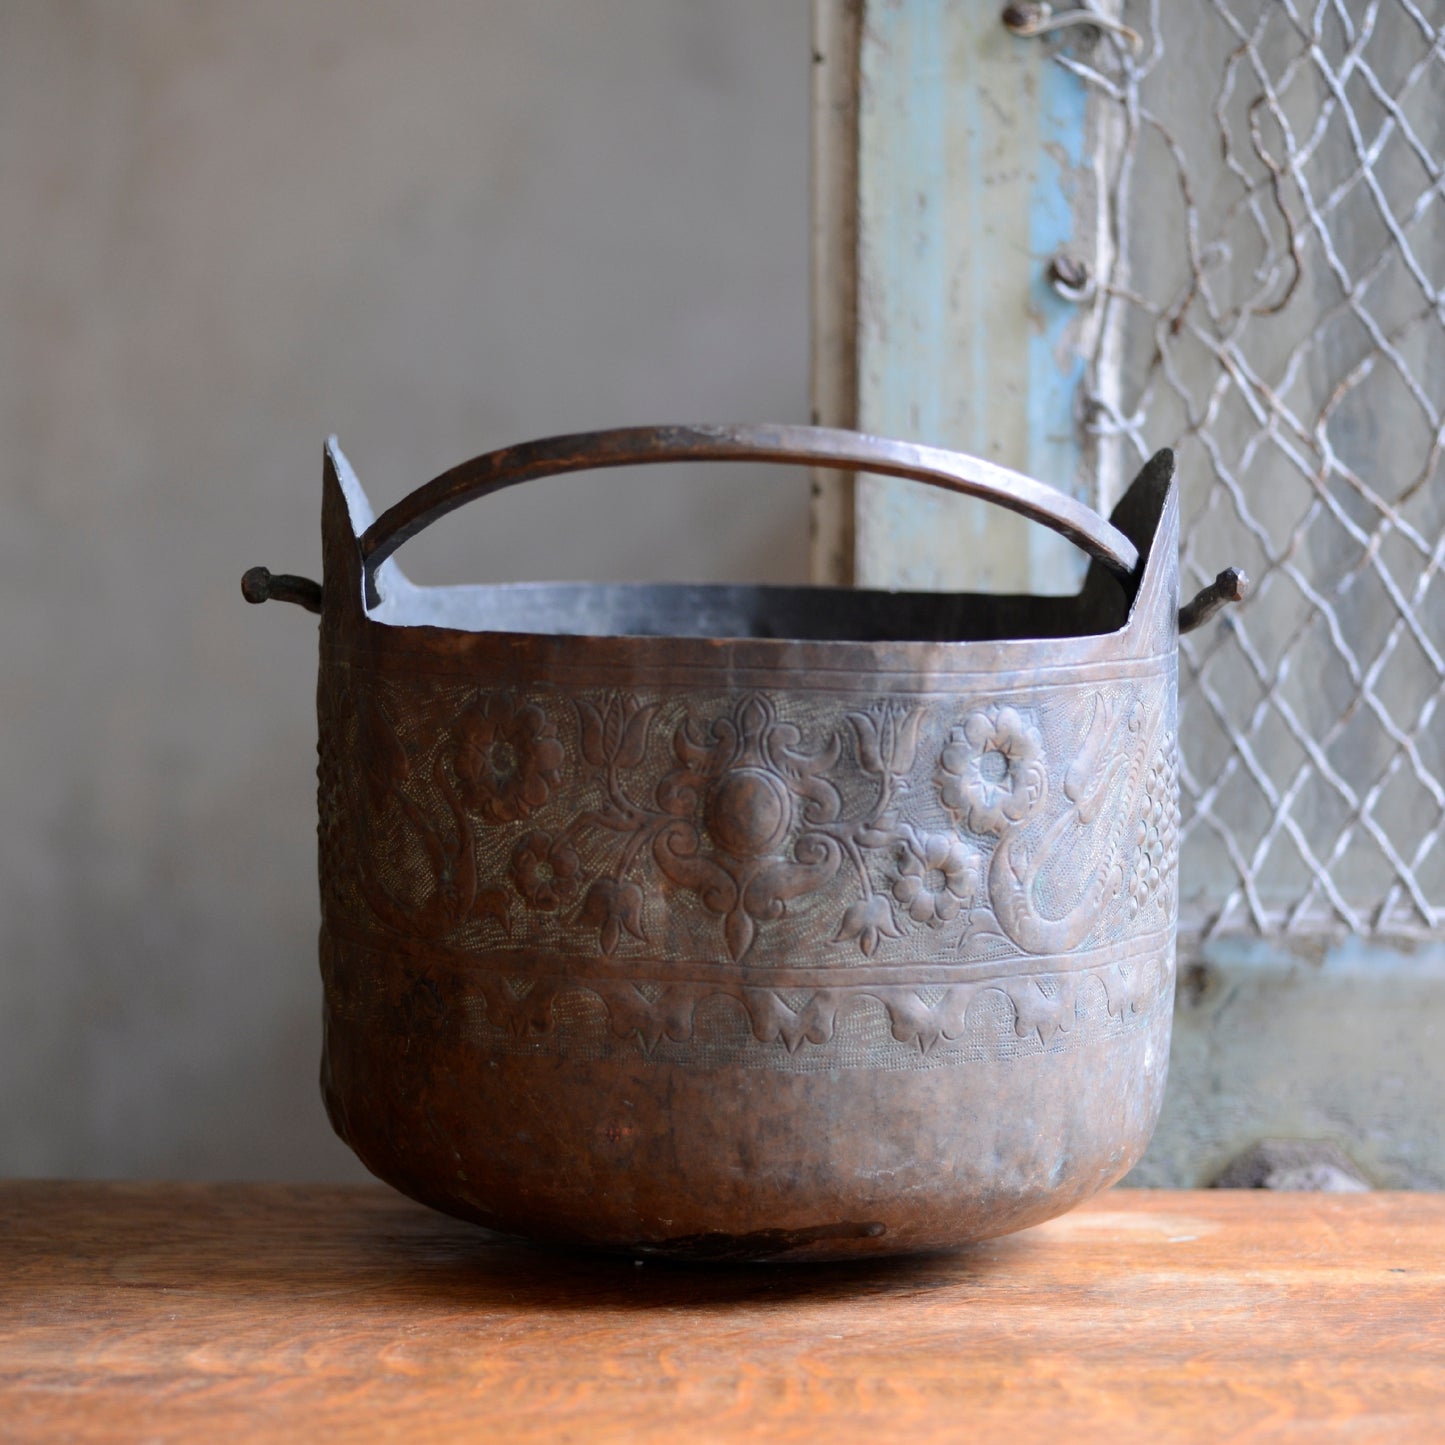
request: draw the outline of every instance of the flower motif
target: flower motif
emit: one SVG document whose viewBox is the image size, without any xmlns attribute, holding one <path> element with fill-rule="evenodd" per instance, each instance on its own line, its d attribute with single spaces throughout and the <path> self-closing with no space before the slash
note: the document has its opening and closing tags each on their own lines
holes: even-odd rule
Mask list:
<svg viewBox="0 0 1445 1445">
<path fill-rule="evenodd" d="M 865 956 L 871 957 L 883 938 L 897 939 L 903 935 L 894 917 L 891 903 L 886 896 L 874 894 L 851 905 L 846 912 L 833 942 L 837 943 L 856 940 Z"/>
<path fill-rule="evenodd" d="M 817 755 L 801 752 L 801 732 L 795 724 L 778 720 L 771 702 L 753 694 L 744 698 L 731 715 L 715 719 L 706 733 L 700 737 L 686 719 L 674 735 L 674 750 L 680 763 L 659 781 L 656 797 L 663 811 L 702 827 L 718 853 L 738 861 L 778 855 L 798 825 L 833 823 L 841 811 L 841 796 L 826 776 L 839 756 L 840 744 L 836 735 Z"/>
<path fill-rule="evenodd" d="M 466 710 L 458 721 L 454 765 L 463 802 L 489 823 L 509 823 L 525 818 L 545 803 L 558 782 L 564 754 L 554 726 L 539 706 L 529 703 L 519 706 L 507 695 L 494 693 Z"/>
<path fill-rule="evenodd" d="M 584 760 L 595 767 L 635 768 L 645 757 L 650 722 L 658 709 L 656 704 L 643 705 L 631 695 L 615 694 L 599 705 L 580 697 L 576 702 L 580 725 L 580 745 Z"/>
<path fill-rule="evenodd" d="M 603 877 L 594 882 L 589 890 L 579 915 L 579 921 L 599 927 L 601 948 L 606 955 L 614 953 L 624 932 L 639 940 L 646 941 L 641 918 L 643 896 L 640 887 L 634 882 Z"/>
<path fill-rule="evenodd" d="M 514 852 L 511 863 L 512 878 L 521 895 L 535 908 L 542 911 L 555 911 L 570 901 L 577 891 L 580 861 L 576 852 L 569 844 L 554 840 L 545 832 L 531 832 L 522 839 Z"/>
<path fill-rule="evenodd" d="M 1044 796 L 1047 775 L 1041 758 L 1042 738 L 1037 728 L 1024 722 L 1015 708 L 1005 707 L 971 714 L 961 728 L 954 728 L 942 752 L 936 780 L 944 806 L 961 819 L 971 832 L 999 834 L 1034 811 Z"/>
<path fill-rule="evenodd" d="M 967 904 L 971 904 L 976 893 L 977 858 L 952 834 L 935 833 L 922 836 L 920 850 L 907 849 L 892 889 L 893 896 L 915 922 L 935 925 L 953 920 Z"/>
<path fill-rule="evenodd" d="M 802 732 L 795 723 L 779 719 L 773 702 L 761 693 L 742 696 L 730 714 L 717 717 L 703 730 L 686 717 L 674 732 L 673 749 L 679 764 L 659 780 L 655 793 L 658 809 L 669 821 L 652 835 L 652 857 L 667 880 L 695 894 L 707 910 L 722 917 L 724 942 L 732 960 L 741 961 L 752 947 L 759 923 L 783 917 L 788 902 L 820 889 L 836 874 L 845 856 L 841 844 L 825 830 L 840 817 L 842 797 L 827 775 L 839 757 L 842 742 L 835 733 L 817 754 L 802 751 Z"/>
<path fill-rule="evenodd" d="M 856 738 L 860 765 L 867 772 L 881 776 L 906 775 L 913 766 L 919 729 L 925 710 L 921 708 L 903 709 L 895 706 L 882 708 L 872 713 L 849 714 L 848 719 Z"/>
</svg>

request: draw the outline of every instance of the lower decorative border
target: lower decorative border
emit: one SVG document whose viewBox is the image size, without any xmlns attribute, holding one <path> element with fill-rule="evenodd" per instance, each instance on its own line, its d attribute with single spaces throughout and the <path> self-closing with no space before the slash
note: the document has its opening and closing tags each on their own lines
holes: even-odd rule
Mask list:
<svg viewBox="0 0 1445 1445">
<path fill-rule="evenodd" d="M 1053 970 L 1013 973 L 945 983 L 840 980 L 835 986 L 788 987 L 721 978 L 650 980 L 542 970 L 516 971 L 395 952 L 380 944 L 336 939 L 322 931 L 322 958 L 329 1005 L 343 1016 L 382 1007 L 399 1015 L 407 1029 L 425 1029 L 462 1012 L 479 1041 L 501 1054 L 608 1052 L 607 1034 L 650 1057 L 658 1054 L 681 1061 L 740 1062 L 747 1051 L 775 1065 L 810 1054 L 851 1056 L 842 1063 L 870 1065 L 866 1055 L 903 1053 L 917 1063 L 987 1057 L 1001 1060 L 1074 1047 L 1145 1024 L 1173 1006 L 1174 954 L 1173 938 L 1162 936 L 1130 957 Z M 884 1024 L 859 1032 L 858 1017 L 871 1011 Z"/>
</svg>

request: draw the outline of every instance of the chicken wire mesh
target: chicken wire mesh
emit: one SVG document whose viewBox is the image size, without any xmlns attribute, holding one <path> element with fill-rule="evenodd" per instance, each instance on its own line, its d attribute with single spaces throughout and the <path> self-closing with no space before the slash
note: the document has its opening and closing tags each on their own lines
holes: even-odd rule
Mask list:
<svg viewBox="0 0 1445 1445">
<path fill-rule="evenodd" d="M 1202 0 L 1187 5 L 1128 0 L 1112 12 L 1137 33 L 1137 47 L 1118 31 L 1054 55 L 1091 88 L 1102 263 L 1090 320 L 1084 403 L 1104 475 L 1122 475 L 1161 444 L 1177 449 L 1184 498 L 1181 585 L 1186 595 L 1226 562 L 1243 566 L 1254 584 L 1247 604 L 1181 645 L 1182 925 L 1198 932 L 1425 934 L 1445 925 L 1445 728 L 1438 714 L 1445 683 L 1445 490 L 1440 477 L 1445 401 L 1445 13 L 1400 0 Z"/>
</svg>

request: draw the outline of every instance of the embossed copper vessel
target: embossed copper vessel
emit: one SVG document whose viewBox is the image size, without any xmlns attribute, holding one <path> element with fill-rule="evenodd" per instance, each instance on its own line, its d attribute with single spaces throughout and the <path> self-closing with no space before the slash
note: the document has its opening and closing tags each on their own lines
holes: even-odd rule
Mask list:
<svg viewBox="0 0 1445 1445">
<path fill-rule="evenodd" d="M 642 428 L 538 442 L 464 463 L 376 519 L 335 444 L 325 458 L 323 586 L 252 569 L 247 598 L 285 597 L 319 611 L 321 961 L 325 987 L 324 1097 L 335 1128 L 374 1173 L 420 1201 L 500 1230 L 638 1254 L 706 1258 L 818 1258 L 953 1246 L 1055 1216 L 1121 1176 L 1143 1152 L 1160 1110 L 1171 1032 L 1177 887 L 1177 509 L 1170 453 L 1152 459 L 1107 521 L 1039 483 L 957 454 L 813 428 Z M 447 510 L 506 486 L 558 472 L 676 459 L 778 460 L 898 474 L 996 500 L 1067 534 L 1094 557 L 1078 597 L 945 596 L 817 588 L 573 584 L 416 588 L 387 559 L 400 543 Z M 1228 572 L 1185 611 L 1190 626 L 1243 586 Z"/>
</svg>

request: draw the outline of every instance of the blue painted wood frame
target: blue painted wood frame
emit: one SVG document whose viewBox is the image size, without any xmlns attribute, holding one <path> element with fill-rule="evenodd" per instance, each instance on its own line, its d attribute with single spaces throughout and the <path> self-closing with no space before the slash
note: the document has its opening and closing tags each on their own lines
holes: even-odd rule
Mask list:
<svg viewBox="0 0 1445 1445">
<path fill-rule="evenodd" d="M 1044 42 L 1018 40 L 1001 26 L 998 7 L 980 0 L 877 0 L 864 6 L 858 65 L 857 424 L 866 430 L 972 451 L 1094 500 L 1077 435 L 1075 407 L 1082 368 L 1071 337 L 1080 317 L 1046 279 L 1051 256 L 1077 246 L 1075 217 L 1084 163 L 1085 97 L 1082 83 L 1051 61 Z M 856 494 L 855 577 L 865 585 L 1069 592 L 1082 576 L 1082 560 L 1065 542 L 978 504 L 932 495 L 915 484 L 860 477 Z"/>
</svg>

